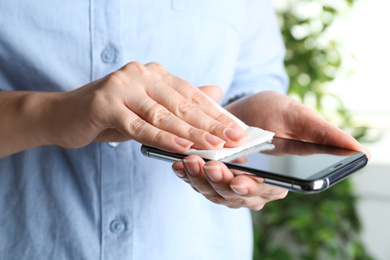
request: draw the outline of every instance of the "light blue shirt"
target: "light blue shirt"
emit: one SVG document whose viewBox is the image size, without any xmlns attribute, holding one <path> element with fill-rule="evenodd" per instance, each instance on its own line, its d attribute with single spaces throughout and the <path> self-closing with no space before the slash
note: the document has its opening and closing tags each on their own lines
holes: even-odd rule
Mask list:
<svg viewBox="0 0 390 260">
<path fill-rule="evenodd" d="M 38 147 L 0 159 L 0 259 L 14 260 L 75 259 L 170 259 L 241 259 L 252 259 L 252 227 L 249 209 L 235 210 L 211 203 L 172 173 L 171 164 L 145 157 L 140 153 L 140 143 L 129 141 L 116 146 L 110 143 L 93 143 L 81 149 L 65 149 L 55 146 Z M 225 94 L 222 103 L 226 103 L 229 99 L 269 89 L 285 92 L 287 81 L 283 66 L 284 49 L 270 0 L 88 0 L 61 0 L 41 1 L 1 0 L 0 5 L 0 90 L 69 91 L 104 76 L 131 61 L 160 63 L 171 73 L 182 77 L 195 85 L 219 85 Z"/>
</svg>

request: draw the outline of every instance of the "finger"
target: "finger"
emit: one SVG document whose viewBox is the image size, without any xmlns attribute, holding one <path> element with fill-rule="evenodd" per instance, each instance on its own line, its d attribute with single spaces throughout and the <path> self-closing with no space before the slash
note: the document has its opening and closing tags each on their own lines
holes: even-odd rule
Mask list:
<svg viewBox="0 0 390 260">
<path fill-rule="evenodd" d="M 208 97 L 201 91 L 197 88 L 188 82 L 179 77 L 174 76 L 167 72 L 160 64 L 154 63 L 145 64 L 145 68 L 157 75 L 165 84 L 175 90 L 192 103 L 196 105 L 199 110 L 210 116 L 216 120 L 222 123 L 226 126 L 230 126 L 230 130 L 226 133 L 232 141 L 237 142 L 242 139 L 246 136 L 246 132 L 232 119 L 217 109 L 212 100 Z M 212 95 L 212 98 L 216 98 L 218 90 L 211 86 L 208 86 L 203 88 L 206 92 L 208 94 Z M 233 147 L 238 145 L 232 144 Z M 152 94 L 153 92 L 148 93 Z"/>
<path fill-rule="evenodd" d="M 196 94 L 202 96 L 203 104 L 201 104 L 202 100 L 195 104 L 192 99 L 188 99 L 171 87 L 163 83 L 155 83 L 148 87 L 147 92 L 151 99 L 155 100 L 159 104 L 165 107 L 177 117 L 183 120 L 189 124 L 197 128 L 208 132 L 224 140 L 226 147 L 235 147 L 241 144 L 246 136 L 246 132 L 232 119 L 221 112 L 213 105 L 205 108 L 210 102 L 201 91 L 191 85 L 188 87 L 188 91 Z M 219 119 L 217 113 L 219 113 Z"/>
<path fill-rule="evenodd" d="M 234 192 L 240 195 L 250 197 L 256 196 L 260 196 L 265 199 L 269 201 L 281 199 L 287 195 L 288 191 L 285 189 L 263 184 L 261 178 L 252 177 L 243 175 L 236 176 L 231 182 L 230 186 Z"/>
<path fill-rule="evenodd" d="M 211 185 L 218 194 L 219 194 L 226 199 L 230 199 L 233 197 L 237 197 L 237 194 L 233 192 L 230 186 L 230 182 L 233 180 L 234 176 L 232 172 L 226 167 L 226 165 L 221 162 L 217 161 L 208 161 L 210 162 L 206 162 L 204 166 L 203 166 L 205 174 L 209 180 Z"/>
<path fill-rule="evenodd" d="M 366 148 L 350 135 L 335 126 L 323 118 L 319 116 L 316 112 L 309 108 L 293 100 L 296 113 L 294 118 L 290 117 L 290 119 L 288 122 L 291 127 L 295 125 L 293 129 L 301 129 L 300 138 L 305 140 L 311 142 L 345 148 L 348 149 L 361 151 L 366 154 L 369 159 L 371 155 L 367 148 Z"/>
<path fill-rule="evenodd" d="M 217 86 L 202 86 L 197 88 L 202 91 L 204 94 L 210 98 L 215 102 L 219 102 L 223 95 L 222 89 Z"/>
<path fill-rule="evenodd" d="M 259 126 L 275 132 L 277 136 L 313 142 L 323 144 L 346 148 L 354 150 L 359 150 L 366 153 L 370 157 L 369 152 L 355 140 L 347 134 L 333 126 L 308 107 L 289 97 L 280 93 L 273 91 L 266 91 L 244 98 L 232 104 L 229 109 L 239 113 L 244 122 L 249 122 L 253 125 Z M 245 113 L 246 109 L 242 110 L 242 108 L 249 108 L 254 108 L 256 115 L 255 119 L 251 113 Z M 269 117 L 270 111 L 277 116 Z M 268 109 L 259 109 L 262 107 Z"/>
<path fill-rule="evenodd" d="M 220 149 L 224 146 L 225 142 L 224 140 L 205 131 L 192 126 L 186 122 L 177 117 L 162 105 L 158 103 L 154 100 L 145 95 L 146 96 L 142 97 L 143 100 L 139 106 L 133 106 L 132 109 L 135 113 L 143 119 L 148 122 L 152 125 L 158 128 L 174 134 L 181 137 L 194 143 L 193 148 L 200 149 Z M 134 101 L 131 97 L 129 102 L 136 102 L 136 97 L 134 97 Z"/>
<path fill-rule="evenodd" d="M 192 187 L 196 192 L 201 193 L 192 183 L 188 177 L 184 167 L 183 161 L 178 161 L 180 162 L 175 162 L 172 166 L 172 168 L 176 175 L 181 179 Z"/>
<path fill-rule="evenodd" d="M 260 196 L 267 199 L 278 198 L 287 191 L 284 189 L 273 187 L 262 183 L 263 179 L 259 178 L 242 175 L 234 176 L 232 172 L 222 163 L 218 161 L 208 161 L 204 166 L 204 170 L 207 177 L 211 180 L 211 184 L 214 188 L 222 197 L 227 198 L 237 195 L 249 197 Z"/>
<path fill-rule="evenodd" d="M 214 101 L 206 95 L 200 90 L 184 80 L 180 78 L 176 78 L 170 82 L 166 83 L 169 85 L 187 99 L 197 106 L 201 110 L 206 113 L 213 118 L 222 123 L 228 126 L 231 124 L 237 124 L 233 119 L 220 111 L 216 106 Z M 237 130 L 240 129 L 244 131 L 240 126 Z"/>
<path fill-rule="evenodd" d="M 203 195 L 210 200 L 214 202 L 218 201 L 218 204 L 222 203 L 219 195 L 213 188 L 208 181 L 204 174 L 203 169 L 204 162 L 199 156 L 191 155 L 183 160 L 187 176 L 191 182 L 194 187 Z"/>
<path fill-rule="evenodd" d="M 205 174 L 209 180 L 211 185 L 218 194 L 227 199 L 237 195 L 233 192 L 232 191 L 229 185 L 231 180 L 235 177 L 233 175 L 230 171 L 224 164 L 218 161 L 209 161 L 203 166 Z"/>
<path fill-rule="evenodd" d="M 165 150 L 179 153 L 183 153 L 189 149 L 193 144 L 192 142 L 177 136 L 173 134 L 155 127 L 139 117 L 131 111 L 124 107 L 119 107 L 116 109 L 119 113 L 116 113 L 112 116 L 106 119 L 105 122 L 109 122 L 110 125 L 115 128 L 119 131 L 124 135 L 141 143 L 159 148 Z"/>
<path fill-rule="evenodd" d="M 191 182 L 187 176 L 184 166 L 183 161 L 177 161 L 179 162 L 175 162 L 172 166 L 172 169 L 177 176 L 184 181 L 189 184 L 191 184 Z"/>
<path fill-rule="evenodd" d="M 275 138 L 272 143 L 275 145 L 274 149 L 264 151 L 266 154 L 283 156 L 284 155 L 308 155 L 318 153 L 324 153 L 338 155 L 346 156 L 347 155 L 351 155 L 355 154 L 355 151 L 351 150 L 339 149 L 338 147 L 321 145 L 312 145 L 312 143 L 297 141 L 291 140 L 287 142 L 283 139 Z"/>
<path fill-rule="evenodd" d="M 204 166 L 204 170 L 209 180 L 211 185 L 218 194 L 226 201 L 225 204 L 230 207 L 246 207 L 255 210 L 260 210 L 268 200 L 262 197 L 258 196 L 248 196 L 239 194 L 232 189 L 231 182 L 234 178 L 232 173 L 223 163 L 216 161 L 209 161 Z"/>
</svg>

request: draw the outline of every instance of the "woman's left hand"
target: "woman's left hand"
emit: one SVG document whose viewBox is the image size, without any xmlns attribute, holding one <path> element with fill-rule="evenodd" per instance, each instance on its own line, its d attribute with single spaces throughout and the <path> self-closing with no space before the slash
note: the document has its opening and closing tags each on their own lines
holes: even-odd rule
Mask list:
<svg viewBox="0 0 390 260">
<path fill-rule="evenodd" d="M 228 110 L 249 125 L 258 127 L 275 132 L 277 136 L 308 141 L 328 145 L 363 151 L 369 159 L 371 153 L 352 137 L 325 120 L 312 110 L 287 96 L 273 91 L 261 92 L 249 97 L 238 100 L 227 107 Z M 198 156 L 190 155 L 182 161 L 174 163 L 172 167 L 177 176 L 190 185 L 196 191 L 200 193 L 212 202 L 234 208 L 246 207 L 255 210 L 259 210 L 263 208 L 266 203 L 275 200 L 284 198 L 288 192 L 287 190 L 263 184 L 261 178 L 244 175 L 236 174 L 227 168 L 222 162 L 216 161 L 210 161 L 206 162 Z"/>
</svg>

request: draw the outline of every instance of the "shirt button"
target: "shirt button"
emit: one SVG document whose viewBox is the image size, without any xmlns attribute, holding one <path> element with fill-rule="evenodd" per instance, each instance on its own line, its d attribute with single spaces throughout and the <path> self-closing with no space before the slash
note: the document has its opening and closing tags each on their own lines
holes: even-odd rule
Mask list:
<svg viewBox="0 0 390 260">
<path fill-rule="evenodd" d="M 106 143 L 109 144 L 107 145 L 113 148 L 117 147 L 119 144 L 118 142 L 110 142 Z"/>
<path fill-rule="evenodd" d="M 110 227 L 111 232 L 117 235 L 119 235 L 125 231 L 126 227 L 125 223 L 121 220 L 120 219 L 116 219 L 111 222 Z"/>
<path fill-rule="evenodd" d="M 114 48 L 110 47 L 106 47 L 102 52 L 101 54 L 101 58 L 103 62 L 107 64 L 112 63 L 114 63 L 116 59 L 116 52 Z"/>
</svg>

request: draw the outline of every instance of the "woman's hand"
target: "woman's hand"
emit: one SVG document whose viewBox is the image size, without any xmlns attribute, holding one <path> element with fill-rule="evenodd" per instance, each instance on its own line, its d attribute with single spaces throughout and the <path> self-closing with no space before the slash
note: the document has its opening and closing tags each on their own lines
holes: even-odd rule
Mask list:
<svg viewBox="0 0 390 260">
<path fill-rule="evenodd" d="M 226 165 L 219 161 L 211 161 L 205 162 L 198 156 L 194 155 L 190 155 L 182 161 L 174 163 L 172 167 L 177 176 L 190 185 L 193 189 L 201 194 L 209 200 L 214 203 L 227 206 L 231 208 L 238 208 L 245 207 L 254 210 L 259 210 L 263 208 L 265 204 L 271 201 L 281 199 L 287 195 L 288 191 L 284 189 L 263 184 L 263 179 L 256 177 L 252 177 L 229 170 Z"/>
<path fill-rule="evenodd" d="M 352 137 L 328 122 L 322 118 L 312 110 L 296 101 L 280 93 L 271 91 L 265 91 L 239 100 L 227 107 L 228 110 L 249 125 L 260 127 L 267 130 L 275 132 L 277 136 L 309 141 L 317 143 L 335 146 L 362 151 L 366 153 L 368 158 L 370 158 L 369 152 Z M 234 208 L 245 207 L 257 210 L 261 209 L 267 202 L 278 199 L 284 198 L 287 194 L 286 190 L 262 184 L 263 179 L 245 175 L 235 174 L 222 163 L 217 161 L 210 161 L 205 163 L 199 156 L 190 155 L 180 162 L 176 162 L 173 166 L 174 172 L 182 179 L 212 202 Z"/>
<path fill-rule="evenodd" d="M 8 92 L 0 93 L 0 97 L 2 112 L 0 116 L 0 141 L 2 141 L 1 156 L 40 145 L 53 144 L 68 148 L 76 148 L 84 146 L 92 142 L 119 142 L 133 139 L 139 142 L 173 152 L 184 152 L 191 147 L 199 149 L 220 149 L 224 146 L 229 147 L 238 146 L 246 135 L 245 131 L 231 119 L 216 109 L 212 103 L 200 90 L 184 80 L 169 73 L 160 65 L 156 63 L 151 63 L 144 66 L 136 62 L 132 62 L 103 78 L 93 82 L 73 91 L 67 92 L 46 93 L 42 92 Z M 216 87 L 209 86 L 204 88 L 205 92 L 220 96 L 220 90 Z"/>
<path fill-rule="evenodd" d="M 362 151 L 370 158 L 371 156 L 369 151 L 351 136 L 324 119 L 311 109 L 295 100 L 283 94 L 273 91 L 265 91 L 237 101 L 228 106 L 227 109 L 249 125 L 256 126 L 271 131 L 275 132 L 276 136 L 306 141 L 321 144 Z"/>
</svg>

